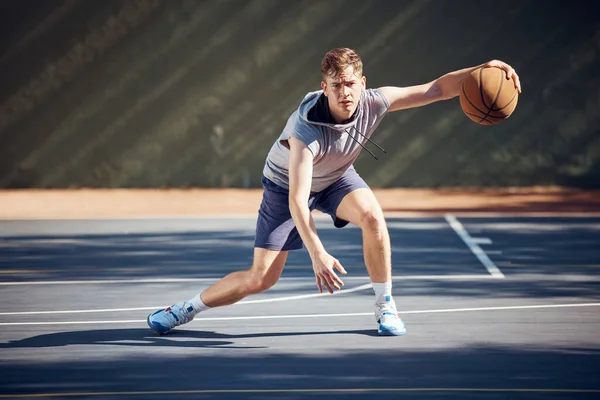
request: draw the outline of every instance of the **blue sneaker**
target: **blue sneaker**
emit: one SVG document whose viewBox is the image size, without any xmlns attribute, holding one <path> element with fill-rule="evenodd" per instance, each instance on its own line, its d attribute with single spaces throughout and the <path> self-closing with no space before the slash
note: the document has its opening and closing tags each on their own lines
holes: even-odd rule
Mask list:
<svg viewBox="0 0 600 400">
<path fill-rule="evenodd" d="M 187 302 L 175 304 L 162 310 L 159 310 L 149 315 L 147 319 L 147 323 L 150 328 L 161 335 L 165 335 L 172 329 L 177 326 L 190 322 L 194 318 L 195 314 L 192 304 Z"/>
<path fill-rule="evenodd" d="M 401 336 L 407 333 L 406 327 L 398 314 L 394 301 L 388 295 L 383 302 L 377 302 L 375 305 L 375 315 L 378 325 L 378 334 L 381 336 Z"/>
</svg>

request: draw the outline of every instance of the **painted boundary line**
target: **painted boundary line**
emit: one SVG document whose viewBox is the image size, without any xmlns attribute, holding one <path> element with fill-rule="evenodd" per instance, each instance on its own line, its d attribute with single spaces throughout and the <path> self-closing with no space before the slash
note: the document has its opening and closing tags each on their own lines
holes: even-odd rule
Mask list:
<svg viewBox="0 0 600 400">
<path fill-rule="evenodd" d="M 441 393 L 450 392 L 464 392 L 511 393 L 584 394 L 595 394 L 600 393 L 600 389 L 589 389 L 541 388 L 451 388 L 447 387 L 441 388 L 430 387 L 374 388 L 362 387 L 364 388 L 301 388 L 279 389 L 213 389 L 179 390 L 129 391 L 102 391 L 41 393 L 21 394 L 0 394 L 0 398 L 28 398 L 45 397 L 122 396 L 190 395 L 195 394 L 270 394 L 331 393 L 369 393 L 432 392 L 437 392 Z"/>
<path fill-rule="evenodd" d="M 445 218 L 447 222 L 484 266 L 493 277 L 500 278 L 504 278 L 505 276 L 491 260 L 478 244 L 480 240 L 472 238 L 461 223 L 460 223 L 456 217 L 450 214 L 446 214 Z"/>
<path fill-rule="evenodd" d="M 43 281 L 32 281 L 0 282 L 0 286 L 16 286 L 39 285 L 73 285 L 96 284 L 117 284 L 140 283 L 156 283 L 160 284 L 171 283 L 213 283 L 222 277 L 215 277 L 213 278 L 151 278 L 129 279 L 82 280 Z M 490 278 L 490 275 L 476 274 L 459 274 L 455 275 L 407 275 L 405 276 L 399 275 L 391 277 L 394 280 L 458 280 L 483 279 Z M 314 281 L 314 276 L 308 277 L 281 277 L 278 282 L 287 281 Z M 369 281 L 369 276 L 354 276 L 352 277 L 344 277 L 343 281 L 361 281 L 359 280 Z"/>
<path fill-rule="evenodd" d="M 232 305 L 241 305 L 269 303 L 322 297 L 347 294 L 369 289 L 373 286 L 370 282 L 353 288 L 339 290 L 331 294 L 327 293 L 317 293 L 280 297 L 251 300 L 243 300 Z M 65 314 L 92 313 L 101 313 L 105 312 L 109 313 L 120 312 L 145 311 L 151 311 L 167 307 L 163 306 L 129 308 L 107 309 L 91 309 L 69 310 L 33 311 L 7 312 L 0 312 L 0 316 L 23 315 Z M 397 279 L 416 279 L 453 280 L 489 279 L 494 277 L 487 275 L 445 275 L 437 276 L 433 275 L 429 276 L 418 276 L 400 277 Z M 310 280 L 312 282 L 315 278 L 299 278 L 293 280 Z M 368 281 L 369 277 L 356 277 Z"/>
<path fill-rule="evenodd" d="M 315 293 L 290 296 L 251 300 L 243 300 L 232 305 L 232 306 L 241 305 L 269 303 L 304 299 L 346 294 L 370 289 L 372 285 L 370 282 L 353 288 L 339 290 L 331 294 L 327 293 Z M 167 307 L 165 305 L 161 306 L 111 309 L 63 310 L 41 311 L 0 312 L 0 316 L 21 315 L 65 314 L 90 313 L 98 313 L 107 312 L 111 313 L 118 312 L 147 311 L 151 311 Z M 408 279 L 426 279 L 441 280 L 454 280 L 489 279 L 494 277 L 487 275 L 459 275 L 437 276 L 434 275 L 430 276 L 415 276 L 405 277 Z M 303 278 L 300 280 L 306 280 L 310 279 L 310 283 L 314 281 L 314 278 Z M 368 281 L 368 276 L 360 278 Z M 398 278 L 403 280 L 403 277 Z"/>
<path fill-rule="evenodd" d="M 323 293 L 318 293 L 281 297 L 262 299 L 240 301 L 230 306 L 253 304 L 269 303 L 304 299 L 328 296 L 336 296 L 355 292 L 369 289 L 373 286 L 369 283 L 352 288 L 340 290 L 331 294 L 327 292 Z M 110 313 L 119 312 L 144 311 L 151 311 L 167 307 L 163 305 L 163 306 L 132 308 L 108 309 L 73 310 L 53 311 L 35 311 L 13 312 L 0 312 L 0 316 L 17 315 L 32 315 L 55 314 L 66 314 L 89 313 L 99 313 L 106 312 Z"/>
<path fill-rule="evenodd" d="M 572 304 L 558 304 L 534 305 L 483 307 L 448 309 L 414 310 L 402 310 L 398 312 L 403 315 L 410 314 L 425 314 L 444 313 L 467 312 L 488 311 L 523 310 L 541 309 L 564 308 L 599 307 L 600 303 L 574 303 Z M 362 313 L 326 314 L 312 314 L 278 315 L 252 316 L 201 318 L 194 319 L 191 323 L 196 322 L 219 321 L 256 320 L 285 319 L 320 318 L 353 317 L 373 316 L 373 312 L 366 312 Z M 70 325 L 109 324 L 142 323 L 146 323 L 145 319 L 141 320 L 123 320 L 93 321 L 65 321 L 31 322 L 18 322 L 0 323 L 0 326 L 50 325 Z"/>
</svg>

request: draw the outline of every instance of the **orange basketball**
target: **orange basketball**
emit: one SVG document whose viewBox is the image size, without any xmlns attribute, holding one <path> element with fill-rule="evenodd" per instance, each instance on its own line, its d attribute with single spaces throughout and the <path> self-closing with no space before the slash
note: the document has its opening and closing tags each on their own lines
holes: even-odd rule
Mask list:
<svg viewBox="0 0 600 400">
<path fill-rule="evenodd" d="M 471 120 L 483 125 L 492 125 L 502 121 L 510 116 L 515 109 L 518 101 L 518 92 L 514 85 L 514 81 L 507 79 L 505 71 L 499 68 L 493 67 L 479 68 L 475 70 L 465 78 L 462 84 L 460 95 L 460 104 L 463 111 Z"/>
</svg>

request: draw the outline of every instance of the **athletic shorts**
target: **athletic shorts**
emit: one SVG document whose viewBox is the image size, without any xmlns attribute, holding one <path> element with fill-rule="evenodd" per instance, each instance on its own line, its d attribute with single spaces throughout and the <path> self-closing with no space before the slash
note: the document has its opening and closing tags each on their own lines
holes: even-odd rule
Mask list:
<svg viewBox="0 0 600 400">
<path fill-rule="evenodd" d="M 276 250 L 296 250 L 302 248 L 303 243 L 292 218 L 289 206 L 288 190 L 277 185 L 263 176 L 262 181 L 264 189 L 263 198 L 259 210 L 254 247 Z M 340 228 L 346 226 L 349 222 L 337 217 L 336 211 L 343 198 L 349 193 L 357 189 L 369 187 L 353 168 L 346 171 L 338 180 L 322 191 L 310 194 L 308 204 L 311 211 L 316 209 L 331 216 L 335 227 Z"/>
</svg>

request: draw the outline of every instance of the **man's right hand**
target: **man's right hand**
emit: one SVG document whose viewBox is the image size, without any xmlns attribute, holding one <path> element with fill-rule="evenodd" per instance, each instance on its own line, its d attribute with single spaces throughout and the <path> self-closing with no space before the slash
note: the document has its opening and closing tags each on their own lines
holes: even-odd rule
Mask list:
<svg viewBox="0 0 600 400">
<path fill-rule="evenodd" d="M 332 294 L 336 290 L 340 290 L 343 285 L 343 281 L 338 276 L 333 269 L 337 269 L 340 273 L 345 275 L 346 271 L 338 260 L 326 252 L 320 252 L 311 257 L 314 271 L 316 279 L 316 283 L 320 293 L 323 293 L 323 286 Z"/>
</svg>

